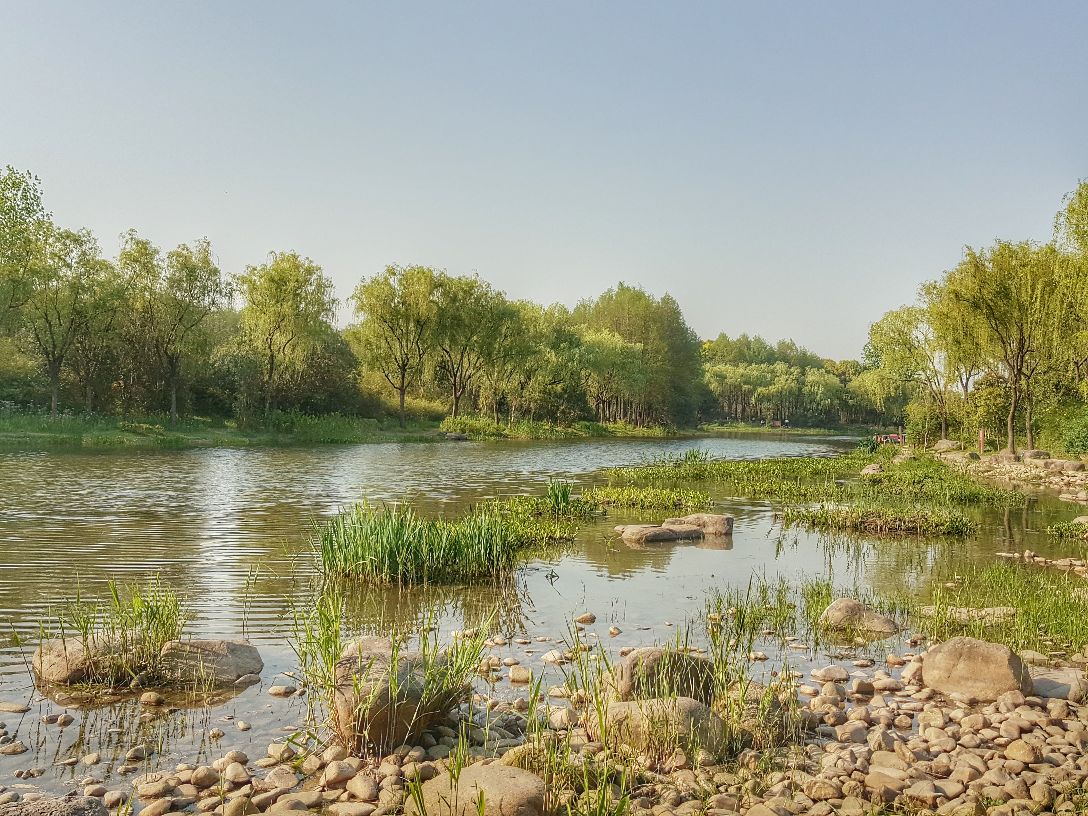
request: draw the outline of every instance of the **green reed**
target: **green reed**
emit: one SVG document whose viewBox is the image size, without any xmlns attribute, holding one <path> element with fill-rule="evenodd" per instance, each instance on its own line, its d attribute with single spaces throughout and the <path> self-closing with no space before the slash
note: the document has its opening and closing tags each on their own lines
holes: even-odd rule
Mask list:
<svg viewBox="0 0 1088 816">
<path fill-rule="evenodd" d="M 111 579 L 108 583 L 108 593 L 104 601 L 84 601 L 78 586 L 74 598 L 65 604 L 55 615 L 61 639 L 76 638 L 80 643 L 98 645 L 88 678 L 89 683 L 114 685 L 129 681 L 142 674 L 157 676 L 159 669 L 159 656 L 165 642 L 180 639 L 185 622 L 185 615 L 176 591 L 156 578 L 143 584 L 121 585 Z"/>
<path fill-rule="evenodd" d="M 703 491 L 678 487 L 650 487 L 626 485 L 622 486 L 601 486 L 589 488 L 582 493 L 582 499 L 603 509 L 611 507 L 682 512 L 688 512 L 704 510 L 710 507 L 711 501 L 709 494 Z"/>
<path fill-rule="evenodd" d="M 889 505 L 868 505 L 821 505 L 813 507 L 788 507 L 783 510 L 781 517 L 785 526 L 803 526 L 811 529 L 834 530 L 845 530 L 868 534 L 955 535 L 967 535 L 977 530 L 977 523 L 959 510 L 951 507 L 900 507 Z"/>
</svg>

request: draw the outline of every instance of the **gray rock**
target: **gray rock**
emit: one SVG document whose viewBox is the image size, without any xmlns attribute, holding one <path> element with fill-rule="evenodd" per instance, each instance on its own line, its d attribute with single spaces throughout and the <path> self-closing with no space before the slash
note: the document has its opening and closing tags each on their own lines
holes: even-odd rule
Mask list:
<svg viewBox="0 0 1088 816">
<path fill-rule="evenodd" d="M 648 543 L 698 539 L 702 538 L 704 534 L 701 528 L 694 525 L 676 525 L 668 527 L 660 525 L 643 524 L 641 525 L 627 525 L 618 529 L 624 542 L 630 545 L 640 545 Z"/>
<path fill-rule="evenodd" d="M 265 666 L 257 649 L 246 641 L 221 640 L 168 641 L 161 650 L 160 659 L 163 670 L 173 681 L 181 683 L 209 682 L 215 685 L 233 684 L 246 675 L 259 675 Z"/>
<path fill-rule="evenodd" d="M 839 598 L 832 602 L 820 615 L 818 623 L 822 628 L 845 633 L 865 633 L 888 636 L 898 632 L 899 628 L 895 621 L 850 598 Z"/>
<path fill-rule="evenodd" d="M 1026 695 L 1033 694 L 1032 678 L 1019 656 L 1006 646 L 966 637 L 955 637 L 930 649 L 922 658 L 922 684 L 948 695 L 959 695 L 967 699 L 990 702 L 1010 691 L 1020 691 Z"/>
<path fill-rule="evenodd" d="M 1041 670 L 1031 671 L 1034 694 L 1039 697 L 1063 699 L 1076 703 L 1082 703 L 1088 696 L 1088 681 L 1082 671 L 1071 668 L 1063 669 Z"/>
<path fill-rule="evenodd" d="M 692 526 L 700 528 L 705 535 L 732 535 L 735 517 L 725 514 L 698 513 L 682 517 L 666 519 L 663 523 L 663 527 Z"/>
<path fill-rule="evenodd" d="M 964 446 L 962 442 L 956 440 L 942 439 L 936 442 L 931 449 L 935 452 L 940 453 L 962 450 Z"/>
</svg>

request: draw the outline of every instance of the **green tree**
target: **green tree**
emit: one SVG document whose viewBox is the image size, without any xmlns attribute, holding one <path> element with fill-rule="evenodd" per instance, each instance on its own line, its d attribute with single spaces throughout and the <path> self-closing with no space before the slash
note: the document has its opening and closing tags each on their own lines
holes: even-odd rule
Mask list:
<svg viewBox="0 0 1088 816">
<path fill-rule="evenodd" d="M 351 340 L 357 354 L 366 367 L 379 372 L 398 394 L 400 426 L 404 427 L 406 419 L 405 403 L 407 391 L 418 382 L 424 371 L 428 357 L 433 351 L 437 312 L 436 293 L 439 276 L 433 269 L 421 266 L 402 267 L 391 265 L 382 273 L 358 284 L 351 298 L 359 324 L 352 329 Z"/>
<path fill-rule="evenodd" d="M 74 345 L 94 329 L 96 317 L 110 305 L 103 298 L 105 282 L 110 272 L 110 264 L 102 258 L 96 241 L 88 231 L 52 230 L 46 240 L 46 257 L 42 268 L 36 276 L 23 304 L 23 327 L 42 362 L 51 388 L 51 414 L 57 415 L 62 372 Z"/>
<path fill-rule="evenodd" d="M 7 165 L 0 173 L 0 319 L 26 302 L 34 288 L 34 279 L 43 269 L 46 259 L 46 245 L 51 226 L 51 220 L 42 203 L 40 181 L 30 173 L 18 171 Z"/>
<path fill-rule="evenodd" d="M 249 266 L 239 279 L 239 289 L 244 302 L 240 313 L 243 339 L 259 361 L 260 385 L 266 417 L 270 417 L 276 406 L 277 388 L 286 380 L 292 366 L 298 365 L 329 328 L 336 305 L 333 284 L 323 273 L 319 265 L 295 252 L 272 253 L 267 263 Z"/>
<path fill-rule="evenodd" d="M 501 320 L 505 317 L 505 298 L 477 276 L 456 277 L 440 275 L 436 287 L 436 317 L 434 339 L 438 354 L 438 374 L 448 384 L 451 398 L 451 413 L 455 418 L 459 415 L 462 401 L 483 370 L 496 339 Z"/>
</svg>

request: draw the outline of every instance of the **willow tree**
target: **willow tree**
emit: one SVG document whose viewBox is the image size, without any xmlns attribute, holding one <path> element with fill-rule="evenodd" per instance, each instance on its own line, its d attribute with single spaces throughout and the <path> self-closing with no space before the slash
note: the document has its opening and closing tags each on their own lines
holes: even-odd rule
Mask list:
<svg viewBox="0 0 1088 816">
<path fill-rule="evenodd" d="M 1016 452 L 1016 419 L 1019 411 L 1024 408 L 1028 447 L 1034 447 L 1032 380 L 1052 363 L 1059 346 L 1059 329 L 1065 316 L 1064 296 L 1060 286 L 1060 272 L 1057 249 L 1051 244 L 1040 246 L 1027 242 L 1016 243 L 1000 241 L 991 248 L 980 250 L 969 248 L 960 264 L 948 273 L 944 281 L 951 302 L 958 305 L 958 314 L 963 330 L 974 334 L 984 355 L 988 358 L 990 371 L 1004 383 L 1009 405 L 1006 420 L 1007 451 Z"/>
<path fill-rule="evenodd" d="M 269 417 L 275 409 L 277 389 L 291 368 L 301 364 L 307 354 L 329 330 L 336 305 L 333 283 L 315 262 L 294 252 L 272 253 L 266 263 L 248 267 L 238 280 L 240 293 L 244 303 L 240 315 L 243 340 L 258 360 L 261 392 L 263 396 L 265 417 Z"/>
<path fill-rule="evenodd" d="M 167 387 L 171 422 L 176 423 L 178 416 L 178 394 L 186 360 L 194 351 L 202 326 L 210 314 L 224 306 L 229 300 L 229 284 L 214 261 L 208 239 L 199 239 L 191 245 L 181 244 L 165 256 L 150 242 L 130 230 L 124 237 L 118 263 L 127 280 L 133 309 L 131 317 L 134 340 L 148 349 L 157 363 Z"/>
<path fill-rule="evenodd" d="M 406 392 L 420 379 L 433 346 L 437 308 L 435 299 L 438 275 L 433 269 L 421 266 L 402 267 L 390 265 L 380 274 L 361 282 L 356 288 L 351 298 L 359 324 L 351 329 L 352 343 L 358 356 L 365 366 L 379 373 L 398 393 L 400 426 L 404 427 L 406 420 Z"/>
<path fill-rule="evenodd" d="M 104 284 L 111 271 L 110 263 L 102 258 L 96 241 L 89 231 L 51 230 L 45 241 L 46 250 L 44 260 L 23 302 L 21 326 L 43 364 L 51 389 L 51 415 L 57 415 L 62 371 L 75 345 L 95 328 L 95 322 L 101 312 L 109 307 Z"/>
<path fill-rule="evenodd" d="M 46 258 L 46 242 L 50 232 L 51 220 L 42 203 L 40 181 L 28 172 L 21 172 L 8 165 L 0 171 L 0 319 L 4 319 L 7 313 L 24 305 L 33 292 L 34 278 L 43 268 Z"/>
<path fill-rule="evenodd" d="M 434 337 L 438 358 L 437 371 L 446 381 L 450 390 L 452 416 L 457 417 L 460 413 L 462 401 L 485 368 L 502 321 L 508 315 L 506 298 L 477 276 L 464 276 L 456 277 L 441 275 L 436 288 L 436 304 L 437 314 Z"/>
</svg>

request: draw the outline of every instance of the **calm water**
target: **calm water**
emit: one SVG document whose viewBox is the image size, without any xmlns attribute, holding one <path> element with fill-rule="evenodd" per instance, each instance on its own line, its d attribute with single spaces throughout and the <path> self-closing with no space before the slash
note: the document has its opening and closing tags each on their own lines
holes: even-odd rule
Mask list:
<svg viewBox="0 0 1088 816">
<path fill-rule="evenodd" d="M 17 452 L 0 454 L 0 700 L 31 702 L 30 714 L 0 716 L 33 751 L 18 757 L 0 757 L 0 784 L 9 784 L 14 768 L 50 767 L 37 784 L 58 789 L 88 772 L 49 765 L 92 749 L 120 753 L 139 740 L 161 741 L 169 762 L 192 761 L 236 748 L 261 757 L 270 738 L 300 721 L 302 703 L 270 699 L 263 688 L 296 664 L 288 642 L 293 609 L 306 609 L 318 578 L 305 541 L 313 521 L 357 500 L 412 499 L 430 512 L 450 512 L 485 497 L 542 492 L 551 476 L 592 483 L 599 469 L 699 447 L 717 458 L 831 454 L 853 444 L 847 439 L 715 438 L 692 440 L 362 445 L 305 449 L 224 449 L 153 453 L 101 453 Z M 518 577 L 515 595 L 502 601 L 502 627 L 510 634 L 563 636 L 572 613 L 595 611 L 602 634 L 614 622 L 624 633 L 609 643 L 616 647 L 668 639 L 685 619 L 699 616 L 708 589 L 747 584 L 753 575 L 830 575 L 847 587 L 857 581 L 887 589 L 923 580 L 936 561 L 986 561 L 995 551 L 1028 547 L 1049 553 L 1053 547 L 1041 534 L 1049 522 L 1076 516 L 1076 510 L 1043 497 L 1024 510 L 985 513 L 982 532 L 968 541 L 867 543 L 780 530 L 767 504 L 716 495 L 718 509 L 738 516 L 734 535 L 725 545 L 684 545 L 637 550 L 622 546 L 610 532 L 614 524 L 643 517 L 616 515 L 583 528 L 569 557 L 530 564 Z M 84 597 L 102 593 L 107 579 L 136 579 L 156 575 L 180 590 L 196 636 L 250 637 L 265 657 L 264 683 L 223 704 L 141 722 L 132 702 L 77 713 L 77 723 L 65 730 L 41 724 L 40 717 L 58 706 L 35 695 L 26 666 L 43 618 L 78 589 Z M 444 607 L 443 630 L 471 625 L 497 605 L 494 591 L 448 589 L 406 593 L 356 587 L 349 598 L 354 631 L 376 631 L 420 618 L 436 602 Z M 536 645 L 506 650 L 529 665 L 547 648 Z M 255 726 L 245 734 L 234 728 L 231 717 L 243 717 Z M 219 741 L 209 741 L 206 730 L 218 726 L 228 733 Z M 108 764 L 92 771 L 107 776 Z"/>
</svg>

